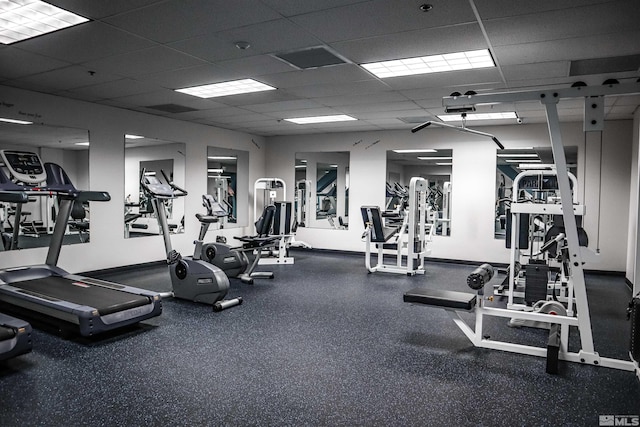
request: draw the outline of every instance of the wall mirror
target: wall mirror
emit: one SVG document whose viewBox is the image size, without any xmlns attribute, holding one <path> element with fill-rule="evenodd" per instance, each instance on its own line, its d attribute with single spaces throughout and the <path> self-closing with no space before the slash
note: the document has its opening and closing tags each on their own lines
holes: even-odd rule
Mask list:
<svg viewBox="0 0 640 427">
<path fill-rule="evenodd" d="M 303 152 L 296 153 L 295 172 L 295 179 L 296 183 L 294 204 L 296 220 L 298 227 L 306 227 L 344 230 L 348 228 L 349 159 L 349 152 Z"/>
<path fill-rule="evenodd" d="M 88 130 L 37 124 L 24 124 L 0 122 L 0 149 L 32 152 L 39 155 L 43 163 L 52 162 L 62 166 L 75 186 L 81 190 L 89 190 L 89 134 Z M 2 224 L 2 240 L 0 244 L 0 250 L 14 250 L 48 246 L 50 241 L 58 211 L 58 203 L 56 198 L 31 196 L 28 203 L 19 207 L 14 203 L 0 202 L 0 220 Z M 85 243 L 90 240 L 90 203 L 75 205 L 62 244 L 72 244 Z M 6 166 L 2 165 L 5 175 L 9 175 Z"/>
<path fill-rule="evenodd" d="M 498 239 L 504 239 L 506 235 L 506 229 L 507 219 L 506 215 L 513 197 L 513 183 L 518 174 L 526 170 L 533 171 L 539 170 L 546 165 L 553 165 L 554 161 L 551 147 L 527 147 L 516 149 L 497 150 L 495 219 L 494 220 L 494 236 Z M 553 188 L 553 182 L 545 183 L 541 182 L 540 185 L 522 185 L 518 193 L 518 198 L 523 200 L 540 201 L 544 198 L 559 196 Z M 569 146 L 564 148 L 568 168 L 577 178 L 578 146 Z"/>
<path fill-rule="evenodd" d="M 403 215 L 408 203 L 409 191 L 409 184 L 412 177 L 421 177 L 427 180 L 429 184 L 429 192 L 427 196 L 427 221 L 434 229 L 434 235 L 449 236 L 451 232 L 451 190 L 452 162 L 453 158 L 451 149 L 399 149 L 387 151 L 387 165 L 385 211 L 395 211 L 398 215 Z"/>
<path fill-rule="evenodd" d="M 210 227 L 210 232 L 216 228 L 229 228 L 246 226 L 248 217 L 249 155 L 247 151 L 214 147 L 208 147 L 207 174 L 207 193 L 213 197 L 214 201 L 218 203 L 220 218 L 216 226 Z"/>
<path fill-rule="evenodd" d="M 125 238 L 157 235 L 161 233 L 152 205 L 142 191 L 140 185 L 141 172 L 144 170 L 146 174 L 156 176 L 161 182 L 166 182 L 165 175 L 179 187 L 184 188 L 185 184 L 185 144 L 136 135 L 128 134 L 125 138 L 125 171 L 124 232 Z M 166 209 L 170 233 L 184 233 L 184 202 L 183 197 L 164 201 Z"/>
</svg>

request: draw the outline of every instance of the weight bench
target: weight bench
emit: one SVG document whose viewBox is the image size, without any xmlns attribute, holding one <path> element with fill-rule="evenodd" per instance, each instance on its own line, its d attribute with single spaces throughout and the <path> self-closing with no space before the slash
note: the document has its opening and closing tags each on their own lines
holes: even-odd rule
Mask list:
<svg viewBox="0 0 640 427">
<path fill-rule="evenodd" d="M 558 373 L 558 362 L 561 358 L 560 353 L 562 342 L 560 324 L 554 323 L 551 319 L 561 317 L 556 315 L 544 314 L 539 314 L 540 318 L 548 315 L 547 319 L 551 324 L 550 335 L 545 349 L 532 349 L 528 351 L 524 351 L 525 346 L 491 340 L 485 336 L 482 330 L 482 316 L 487 315 L 509 318 L 518 318 L 518 316 L 531 317 L 532 313 L 519 314 L 503 309 L 485 307 L 483 299 L 484 293 L 484 286 L 492 279 L 494 272 L 493 267 L 488 264 L 483 264 L 474 270 L 467 278 L 467 285 L 478 293 L 474 293 L 422 288 L 414 288 L 404 293 L 403 301 L 408 303 L 417 304 L 445 309 L 456 324 L 468 338 L 474 346 L 522 353 L 540 356 L 546 356 L 547 361 L 546 372 L 552 374 Z M 459 311 L 475 312 L 476 316 L 475 329 L 471 329 L 459 315 Z"/>
<path fill-rule="evenodd" d="M 404 302 L 420 304 L 452 310 L 472 311 L 476 307 L 477 295 L 472 293 L 442 290 L 437 290 L 422 288 L 414 288 L 404 294 L 403 298 Z"/>
</svg>

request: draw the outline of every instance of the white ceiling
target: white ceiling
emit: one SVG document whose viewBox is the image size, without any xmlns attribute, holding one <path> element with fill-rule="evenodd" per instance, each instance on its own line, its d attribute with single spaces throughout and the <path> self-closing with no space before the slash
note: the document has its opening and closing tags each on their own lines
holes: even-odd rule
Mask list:
<svg viewBox="0 0 640 427">
<path fill-rule="evenodd" d="M 579 80 L 595 86 L 612 77 L 624 82 L 636 81 L 640 75 L 640 8 L 637 0 L 608 1 L 604 0 L 267 0 L 49 0 L 53 4 L 91 19 L 88 23 L 6 46 L 0 44 L 0 84 L 267 136 L 343 131 L 409 129 L 414 125 L 405 121 L 426 120 L 443 113 L 441 98 L 452 92 L 474 90 L 479 93 L 521 88 L 566 87 Z M 357 64 L 368 62 L 486 48 L 490 49 L 498 68 L 381 79 L 376 78 Z M 276 87 L 277 91 L 203 99 L 173 91 L 178 88 L 250 77 Z M 348 64 L 300 71 L 272 55 L 322 45 L 347 60 Z M 605 111 L 607 120 L 630 119 L 640 102 L 640 96 L 607 98 Z M 544 112 L 536 102 L 483 107 L 495 111 L 514 109 L 525 123 L 544 122 Z M 281 120 L 285 118 L 349 113 L 359 120 L 332 124 L 298 125 Z M 582 120 L 582 104 L 572 102 L 558 106 L 562 121 Z M 175 104 L 197 110 L 183 113 L 167 113 L 147 107 L 160 104 Z M 584 68 L 578 75 L 570 76 L 571 62 Z M 236 41 L 247 41 L 252 47 L 242 51 L 235 46 Z M 434 7 L 429 13 L 420 12 L 419 5 L 429 2 Z"/>
</svg>

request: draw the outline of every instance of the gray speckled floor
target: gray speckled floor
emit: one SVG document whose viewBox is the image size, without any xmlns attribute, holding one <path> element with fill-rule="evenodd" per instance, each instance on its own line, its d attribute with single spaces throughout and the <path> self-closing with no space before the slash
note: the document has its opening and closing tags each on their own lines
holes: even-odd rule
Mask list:
<svg viewBox="0 0 640 427">
<path fill-rule="evenodd" d="M 401 275 L 367 274 L 362 256 L 295 251 L 296 265 L 275 267 L 276 279 L 258 281 L 252 286 L 233 281 L 229 297 L 242 295 L 246 303 L 221 313 L 213 313 L 209 307 L 177 300 L 166 300 L 163 315 L 121 333 L 97 340 L 63 339 L 38 330 L 34 331 L 34 352 L 0 365 L 0 426 L 96 426 L 343 425 L 348 426 L 529 425 L 598 426 L 598 414 L 640 414 L 640 382 L 629 372 L 564 363 L 558 376 L 545 374 L 545 359 L 473 348 L 443 310 L 403 304 L 402 293 L 418 285 L 466 291 L 465 278 L 474 267 L 429 262 L 427 275 L 409 278 Z M 629 330 L 624 313 L 630 294 L 621 277 L 588 275 L 587 280 L 591 299 L 597 348 L 603 356 L 625 357 Z M 138 270 L 99 275 L 107 279 L 159 290 L 168 289 L 170 277 L 163 266 L 150 266 Z M 546 333 L 536 330 L 507 328 L 501 319 L 487 325 L 492 336 L 545 345 Z"/>
</svg>

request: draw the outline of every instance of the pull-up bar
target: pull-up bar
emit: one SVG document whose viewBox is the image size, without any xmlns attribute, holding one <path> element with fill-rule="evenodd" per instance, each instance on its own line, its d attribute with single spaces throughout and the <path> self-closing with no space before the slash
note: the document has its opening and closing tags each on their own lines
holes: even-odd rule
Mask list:
<svg viewBox="0 0 640 427">
<path fill-rule="evenodd" d="M 460 131 L 474 134 L 491 138 L 497 145 L 501 149 L 506 149 L 503 145 L 494 135 L 487 133 L 464 127 L 461 127 L 445 123 L 433 121 L 428 121 L 424 123 L 415 127 L 411 131 L 413 134 L 431 125 L 449 128 Z"/>
</svg>

